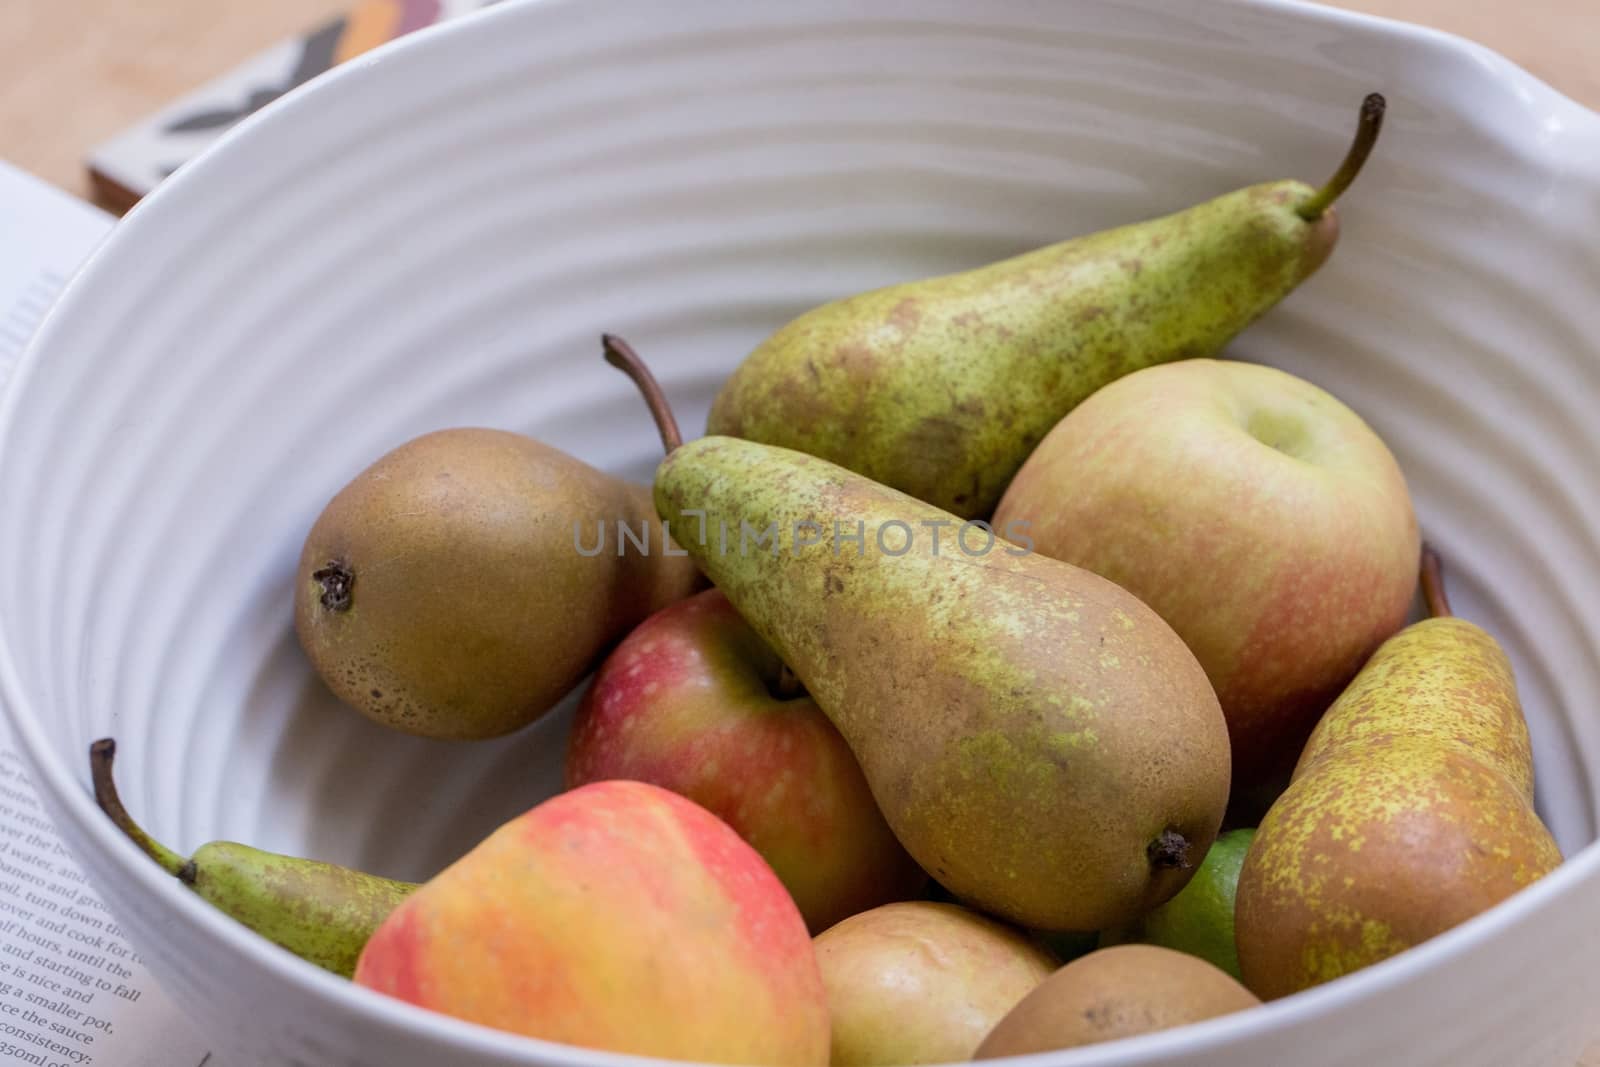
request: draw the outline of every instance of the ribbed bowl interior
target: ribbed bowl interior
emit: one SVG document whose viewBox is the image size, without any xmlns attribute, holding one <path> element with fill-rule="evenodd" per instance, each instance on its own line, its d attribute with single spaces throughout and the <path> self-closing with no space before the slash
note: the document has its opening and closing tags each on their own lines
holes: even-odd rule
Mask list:
<svg viewBox="0 0 1600 1067">
<path fill-rule="evenodd" d="M 1282 366 L 1330 389 L 1368 418 L 1402 460 L 1428 537 L 1449 557 L 1457 610 L 1501 636 L 1515 661 L 1535 741 L 1541 806 L 1570 862 L 1533 891 L 1402 959 L 1266 1009 L 1168 1035 L 1039 1060 L 1069 1065 L 1570 1064 L 1600 990 L 1600 859 L 1592 846 L 1600 797 L 1600 359 L 1600 120 L 1488 53 L 1436 35 L 1287 3 L 1040 0 L 753 4 L 729 0 L 508 3 L 360 60 L 259 116 L 139 207 L 79 277 L 31 353 L 0 423 L 0 682 L 50 808 L 130 936 L 179 1002 L 237 1061 L 362 1066 L 608 1063 L 614 1059 L 506 1037 L 406 1008 L 323 975 L 218 917 L 113 835 L 88 799 L 85 746 L 115 735 L 124 799 L 157 835 L 184 849 L 222 837 L 422 879 L 556 787 L 566 712 L 506 740 L 460 746 L 399 737 L 338 705 L 311 675 L 291 632 L 291 577 L 302 537 L 327 498 L 375 456 L 421 431 L 469 423 L 523 430 L 604 468 L 646 480 L 660 448 L 637 395 L 599 356 L 600 331 L 623 333 L 650 358 L 690 432 L 699 428 L 719 381 L 764 334 L 811 305 L 871 286 L 975 265 L 1077 233 L 1147 217 L 1259 180 L 1326 177 L 1343 152 L 1362 94 L 1379 88 L 1392 105 L 1381 147 L 1343 207 L 1343 245 L 1320 274 L 1234 344 L 1232 355 Z"/>
</svg>

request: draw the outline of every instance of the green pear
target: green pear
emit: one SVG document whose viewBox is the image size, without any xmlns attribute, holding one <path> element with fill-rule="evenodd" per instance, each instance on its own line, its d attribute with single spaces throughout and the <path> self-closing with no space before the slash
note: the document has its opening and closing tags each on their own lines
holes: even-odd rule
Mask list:
<svg viewBox="0 0 1600 1067">
<path fill-rule="evenodd" d="M 1510 663 L 1492 635 L 1449 612 L 1436 555 L 1424 549 L 1423 585 L 1433 617 L 1413 624 L 1385 642 L 1325 714 L 1307 743 L 1288 788 L 1263 819 L 1242 866 L 1237 890 L 1235 933 L 1243 980 L 1265 999 L 1288 995 L 1381 961 L 1466 921 L 1540 878 L 1562 862 L 1559 848 L 1534 809 L 1532 753 Z"/>
<path fill-rule="evenodd" d="M 1227 342 L 1311 275 L 1330 254 L 1339 229 L 1332 203 L 1354 179 L 1375 141 L 1384 109 L 1383 97 L 1373 94 L 1363 104 L 1358 134 L 1339 173 L 1319 190 L 1292 179 L 1254 185 L 1166 217 L 1079 237 L 971 271 L 883 288 L 823 305 L 790 322 L 753 351 L 721 389 L 710 412 L 707 433 L 745 438 L 815 454 L 963 517 L 989 515 L 1018 467 L 1055 423 L 1098 388 L 1135 370 L 1173 360 L 1217 355 Z"/>
<path fill-rule="evenodd" d="M 227 841 L 205 843 L 187 859 L 160 844 L 131 819 L 118 796 L 112 776 L 115 741 L 103 738 L 90 747 L 90 763 L 97 803 L 112 821 L 160 866 L 216 908 L 299 957 L 343 977 L 351 977 L 363 946 L 389 913 L 417 887 L 327 863 L 282 855 Z"/>
<path fill-rule="evenodd" d="M 1171 897 L 1187 881 L 1219 829 L 1231 784 L 1228 736 L 1217 699 L 1196 659 L 1160 617 L 1118 586 L 1087 571 L 1024 550 L 946 512 L 824 460 L 791 450 L 728 437 L 706 437 L 674 449 L 656 471 L 655 504 L 671 530 L 752 627 L 780 654 L 852 749 L 893 832 L 921 866 L 960 899 L 1021 925 L 1048 930 L 1097 930 L 1127 921 Z"/>
</svg>

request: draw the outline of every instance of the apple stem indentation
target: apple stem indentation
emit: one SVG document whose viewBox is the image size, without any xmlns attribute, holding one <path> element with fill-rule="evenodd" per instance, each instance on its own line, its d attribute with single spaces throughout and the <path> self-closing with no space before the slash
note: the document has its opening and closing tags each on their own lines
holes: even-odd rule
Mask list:
<svg viewBox="0 0 1600 1067">
<path fill-rule="evenodd" d="M 1444 585 L 1441 557 L 1431 545 L 1423 544 L 1421 555 L 1421 588 L 1429 615 L 1435 618 L 1444 618 L 1453 616 Z"/>
<path fill-rule="evenodd" d="M 116 745 L 112 738 L 103 738 L 92 743 L 89 751 L 92 783 L 97 804 L 118 828 L 166 871 L 187 883 L 192 883 L 195 877 L 194 865 L 188 860 L 157 842 L 132 819 L 121 802 L 112 774 Z"/>
<path fill-rule="evenodd" d="M 806 691 L 803 684 L 786 662 L 780 665 L 778 676 L 770 688 L 771 693 L 777 700 L 791 700 L 804 696 Z"/>
<path fill-rule="evenodd" d="M 1380 93 L 1370 93 L 1365 98 L 1361 107 L 1358 128 L 1347 154 L 1334 176 L 1296 211 L 1307 222 L 1316 222 L 1357 177 L 1377 141 L 1386 109 L 1386 100 Z"/>
<path fill-rule="evenodd" d="M 614 334 L 602 334 L 602 343 L 606 361 L 629 376 L 641 392 L 659 431 L 666 452 L 670 454 L 682 444 L 681 432 L 670 406 L 661 387 L 643 360 L 628 342 Z"/>
</svg>

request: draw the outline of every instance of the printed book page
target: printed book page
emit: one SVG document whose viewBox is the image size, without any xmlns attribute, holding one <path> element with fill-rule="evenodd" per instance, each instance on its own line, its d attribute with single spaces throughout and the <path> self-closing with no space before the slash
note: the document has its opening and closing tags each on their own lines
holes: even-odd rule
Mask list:
<svg viewBox="0 0 1600 1067">
<path fill-rule="evenodd" d="M 5 386 L 13 366 L 33 332 L 66 281 L 113 224 L 112 216 L 0 161 L 0 389 Z"/>
<path fill-rule="evenodd" d="M 52 1067 L 220 1067 L 190 1022 L 168 1001 L 122 935 L 42 811 L 12 740 L 8 719 L 0 715 L 0 1063 Z M 112 217 L 0 162 L 0 389 L 4 388 L 18 356 L 63 285 L 112 225 Z"/>
</svg>

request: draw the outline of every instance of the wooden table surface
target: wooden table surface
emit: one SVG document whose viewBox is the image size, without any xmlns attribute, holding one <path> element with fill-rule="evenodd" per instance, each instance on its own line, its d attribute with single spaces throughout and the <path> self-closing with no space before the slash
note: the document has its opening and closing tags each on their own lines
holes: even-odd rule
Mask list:
<svg viewBox="0 0 1600 1067">
<path fill-rule="evenodd" d="M 250 54 L 352 7 L 353 0 L 57 0 L 7 0 L 0 25 L 0 156 L 70 191 L 89 197 L 90 187 L 81 164 L 86 150 L 156 110 L 179 94 L 225 72 Z M 1409 20 L 1467 36 L 1491 46 L 1577 100 L 1600 110 L 1600 0 L 1338 0 L 1337 6 Z M 1599 1043 L 1584 1058 L 1580 1067 L 1600 1067 Z"/>
</svg>

